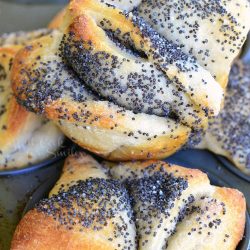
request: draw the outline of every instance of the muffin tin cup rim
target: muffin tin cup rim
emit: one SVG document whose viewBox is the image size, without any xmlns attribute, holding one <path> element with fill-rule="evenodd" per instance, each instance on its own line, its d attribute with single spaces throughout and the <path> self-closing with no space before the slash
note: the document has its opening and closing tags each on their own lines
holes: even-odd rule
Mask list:
<svg viewBox="0 0 250 250">
<path fill-rule="evenodd" d="M 34 171 L 44 168 L 46 168 L 62 160 L 63 160 L 69 155 L 75 152 L 76 150 L 76 145 L 66 138 L 61 146 L 61 147 L 54 152 L 54 157 L 52 153 L 52 155 L 46 159 L 34 164 L 29 165 L 21 168 L 12 168 L 8 170 L 0 170 L 0 178 L 3 176 L 7 177 L 10 176 L 21 175 L 33 172 Z"/>
<path fill-rule="evenodd" d="M 36 164 L 34 164 L 20 168 L 14 168 L 7 170 L 0 170 L 0 177 L 8 176 L 21 175 L 35 171 L 42 168 L 48 167 L 52 164 L 65 158 L 63 157 L 65 156 L 58 156 L 40 162 Z"/>
<path fill-rule="evenodd" d="M 225 167 L 229 170 L 234 174 L 241 178 L 250 183 L 250 175 L 248 175 L 243 172 L 239 169 L 230 161 L 225 157 L 220 155 L 215 155 L 218 159 L 223 165 Z"/>
</svg>

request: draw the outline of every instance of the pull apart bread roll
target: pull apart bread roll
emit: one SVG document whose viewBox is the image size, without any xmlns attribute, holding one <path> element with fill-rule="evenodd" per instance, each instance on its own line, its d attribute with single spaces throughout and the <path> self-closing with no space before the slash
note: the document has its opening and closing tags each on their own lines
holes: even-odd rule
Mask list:
<svg viewBox="0 0 250 250">
<path fill-rule="evenodd" d="M 13 95 L 10 79 L 10 70 L 12 66 L 13 59 L 18 50 L 22 48 L 21 44 L 30 39 L 41 36 L 46 31 L 42 30 L 29 33 L 16 33 L 6 34 L 0 37 L 0 43 L 2 47 L 0 49 L 0 170 L 2 169 L 17 168 L 26 166 L 30 164 L 39 162 L 47 158 L 59 148 L 63 140 L 63 135 L 56 126 L 42 118 L 30 112 L 26 111 L 24 107 L 20 106 Z"/>
<path fill-rule="evenodd" d="M 108 4 L 87 0 L 72 0 L 67 8 L 64 20 L 59 30 L 34 42 L 19 52 L 14 61 L 12 72 L 13 89 L 19 101 L 26 107 L 35 112 L 41 113 L 58 124 L 65 134 L 81 146 L 108 159 L 119 160 L 154 158 L 163 158 L 173 153 L 188 141 L 191 135 L 207 128 L 208 118 L 219 113 L 223 97 L 223 89 L 220 85 L 206 69 L 202 67 L 194 57 L 183 52 L 182 48 L 161 36 L 147 23 L 140 17 L 131 13 L 124 12 Z"/>
<path fill-rule="evenodd" d="M 100 2 L 105 3 L 105 4 L 114 6 L 122 10 L 127 11 L 131 11 L 141 3 L 141 0 L 132 0 L 134 1 L 128 0 L 97 0 Z M 48 28 L 53 29 L 59 29 L 64 20 L 67 10 L 66 6 L 65 8 L 58 12 L 58 13 L 51 21 L 48 26 Z"/>
<path fill-rule="evenodd" d="M 153 161 L 118 163 L 110 163 L 106 162 L 101 165 L 89 156 L 81 153 L 67 158 L 61 177 L 51 192 L 50 197 L 39 202 L 36 207 L 25 215 L 17 227 L 13 238 L 11 250 L 37 249 L 41 250 L 76 249 L 129 250 L 196 249 L 202 250 L 216 249 L 234 250 L 243 236 L 245 221 L 246 206 L 244 196 L 238 191 L 233 189 L 217 187 L 210 185 L 207 175 L 198 170 L 194 170 L 172 165 L 159 161 Z"/>
<path fill-rule="evenodd" d="M 18 46 L 24 46 L 28 43 L 35 39 L 37 39 L 43 36 L 48 35 L 51 31 L 48 29 L 39 29 L 37 30 L 31 31 L 29 32 L 21 31 L 10 33 L 5 33 L 0 36 L 0 47 L 5 47 L 13 45 Z"/>
<path fill-rule="evenodd" d="M 230 75 L 228 88 L 225 99 L 225 105 L 219 116 L 210 121 L 209 127 L 202 141 L 198 146 L 200 148 L 206 148 L 216 153 L 224 156 L 231 160 L 238 168 L 250 176 L 250 66 L 238 60 L 233 66 Z"/>
<path fill-rule="evenodd" d="M 224 88 L 227 84 L 228 78 L 232 62 L 237 55 L 245 40 L 250 27 L 249 17 L 250 13 L 249 0 L 220 0 L 216 1 L 206 0 L 201 1 L 197 0 L 143 0 L 136 11 L 147 21 L 162 35 L 171 41 L 179 45 L 185 53 L 189 53 L 195 57 L 200 65 L 207 69 Z"/>
</svg>

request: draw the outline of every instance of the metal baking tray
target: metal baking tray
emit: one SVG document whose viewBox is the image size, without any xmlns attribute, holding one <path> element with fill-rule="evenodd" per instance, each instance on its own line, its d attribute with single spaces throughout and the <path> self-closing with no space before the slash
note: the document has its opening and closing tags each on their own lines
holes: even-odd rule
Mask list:
<svg viewBox="0 0 250 250">
<path fill-rule="evenodd" d="M 39 185 L 45 181 L 51 178 L 58 178 L 60 174 L 63 163 L 62 157 L 60 156 L 26 168 L 17 170 L 1 171 L 0 174 L 0 250 L 9 249 L 9 244 L 16 225 L 20 219 L 24 207 L 28 200 L 30 196 Z"/>
<path fill-rule="evenodd" d="M 9 245 L 11 241 L 12 235 L 18 222 L 21 219 L 23 210 L 28 200 L 35 190 L 43 183 L 49 180 L 53 181 L 53 184 L 59 178 L 64 161 L 65 157 L 75 152 L 75 146 L 68 140 L 66 140 L 59 150 L 50 158 L 40 163 L 28 166 L 24 168 L 19 169 L 3 170 L 0 171 L 0 250 L 9 249 Z"/>
<path fill-rule="evenodd" d="M 233 173 L 239 177 L 245 180 L 250 183 L 250 175 L 248 175 L 243 172 L 235 166 L 234 166 L 232 162 L 231 162 L 226 158 L 222 156 L 217 155 L 219 156 L 216 157 L 220 160 L 224 167 L 225 166 L 227 168 Z"/>
</svg>

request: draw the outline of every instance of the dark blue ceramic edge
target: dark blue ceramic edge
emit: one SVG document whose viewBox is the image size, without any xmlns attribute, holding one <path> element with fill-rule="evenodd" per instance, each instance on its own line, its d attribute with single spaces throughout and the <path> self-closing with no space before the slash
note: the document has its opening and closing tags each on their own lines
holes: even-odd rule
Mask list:
<svg viewBox="0 0 250 250">
<path fill-rule="evenodd" d="M 9 170 L 0 170 L 0 177 L 12 176 L 25 174 L 30 172 L 35 171 L 42 168 L 48 167 L 57 162 L 64 159 L 70 154 L 74 153 L 76 149 L 75 148 L 77 147 L 68 140 L 67 139 L 58 151 L 54 153 L 54 156 L 50 157 L 50 158 L 35 164 L 29 165 L 25 167 L 21 168 L 13 168 Z"/>
<path fill-rule="evenodd" d="M 56 157 L 51 159 L 46 160 L 37 164 L 32 165 L 22 168 L 7 170 L 1 170 L 0 173 L 0 177 L 5 176 L 9 176 L 26 174 L 26 173 L 37 170 L 44 167 L 47 167 L 56 162 L 63 159 L 63 158 L 61 155 L 60 157 Z"/>
<path fill-rule="evenodd" d="M 243 179 L 249 182 L 250 184 L 250 176 L 246 174 L 239 169 L 231 162 L 226 158 L 224 156 L 216 155 L 215 155 L 221 163 L 233 173 Z"/>
<path fill-rule="evenodd" d="M 22 213 L 22 217 L 30 210 L 34 208 L 35 206 L 41 199 L 46 198 L 47 198 L 49 193 L 55 184 L 57 180 L 50 178 L 38 186 L 31 196 L 30 195 L 29 199 L 26 204 L 24 208 Z"/>
<path fill-rule="evenodd" d="M 250 33 L 249 33 L 246 41 L 243 47 L 242 54 L 241 52 L 240 58 L 244 61 L 242 62 L 249 63 L 250 63 Z"/>
</svg>

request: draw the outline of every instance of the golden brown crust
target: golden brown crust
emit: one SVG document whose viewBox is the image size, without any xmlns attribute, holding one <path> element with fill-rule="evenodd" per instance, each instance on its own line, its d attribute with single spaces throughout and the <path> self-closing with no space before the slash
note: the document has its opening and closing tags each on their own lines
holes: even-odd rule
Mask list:
<svg viewBox="0 0 250 250">
<path fill-rule="evenodd" d="M 77 180 L 85 180 L 91 177 L 92 178 L 96 178 L 94 177 L 106 179 L 108 177 L 106 174 L 106 170 L 102 168 L 100 164 L 94 159 L 90 156 L 82 152 L 83 153 L 76 153 L 73 155 L 68 156 L 65 161 L 61 176 L 53 188 L 50 192 L 49 196 L 56 195 L 54 194 L 60 193 L 59 192 L 63 185 L 64 189 L 64 190 L 68 190 L 68 188 L 76 184 Z"/>
<path fill-rule="evenodd" d="M 207 114 L 218 114 L 223 91 L 219 85 L 209 73 L 189 58 L 180 61 L 189 69 L 198 68 L 189 72 L 192 76 L 177 66 L 179 63 L 170 63 L 166 61 L 169 67 L 164 67 L 156 58 L 156 54 L 150 54 L 154 49 L 157 54 L 158 48 L 153 48 L 154 41 L 140 30 L 132 20 L 121 14 L 119 10 L 94 1 L 71 1 L 59 31 L 50 36 L 44 37 L 22 50 L 15 59 L 12 74 L 13 87 L 15 94 L 24 105 L 35 112 L 43 113 L 47 117 L 56 122 L 68 137 L 81 146 L 98 154 L 107 159 L 114 160 L 123 160 L 155 158 L 159 159 L 171 155 L 187 142 L 192 129 L 205 129 L 207 124 Z M 120 56 L 123 61 L 129 60 L 136 65 L 136 61 L 133 56 L 129 56 L 113 44 L 105 33 L 105 27 L 100 28 L 100 23 L 103 18 L 109 20 L 113 30 L 121 28 L 121 32 L 130 34 L 136 49 L 144 51 L 147 55 L 146 63 L 159 64 L 163 67 L 162 74 L 167 76 L 172 82 L 177 77 L 182 87 L 176 86 L 167 90 L 162 101 L 172 103 L 179 119 L 171 119 L 176 116 L 164 117 L 168 114 L 152 115 L 146 115 L 147 111 L 138 112 L 134 115 L 128 110 L 133 110 L 133 105 L 128 107 L 123 103 L 119 103 L 119 98 L 112 103 L 103 101 L 96 101 L 98 99 L 111 100 L 105 95 L 100 98 L 95 95 L 96 88 L 87 97 L 91 96 L 90 100 L 85 101 L 73 97 L 79 96 L 79 91 L 85 92 L 79 86 L 83 84 L 86 89 L 91 88 L 77 78 L 79 89 L 74 92 L 75 87 L 73 83 L 69 94 L 63 91 L 59 94 L 50 96 L 53 91 L 46 90 L 59 82 L 58 93 L 63 88 L 69 90 L 65 83 L 67 77 L 59 79 L 57 74 L 51 72 L 58 71 L 62 74 L 63 68 L 70 64 L 70 58 L 61 58 L 64 53 L 63 45 L 70 47 L 67 43 L 67 35 L 74 33 L 77 40 L 84 42 L 83 46 L 86 50 L 91 43 L 96 53 L 108 53 L 115 57 Z M 52 82 L 43 79 L 56 79 L 56 83 Z M 130 68 L 126 66 L 121 68 L 129 72 Z M 74 69 L 74 74 L 80 77 L 80 73 Z M 163 105 L 159 104 L 161 111 L 163 112 Z M 172 96 L 178 96 L 178 101 Z M 144 96 L 150 96 L 147 92 Z M 149 110 L 148 114 L 154 113 Z M 43 75 L 40 79 L 38 75 Z M 45 99 L 40 100 L 41 96 Z M 179 53 L 186 58 L 184 54 Z M 170 54 L 175 57 L 174 53 Z M 135 122 L 130 121 L 132 118 Z"/>
<path fill-rule="evenodd" d="M 97 23 L 103 19 L 107 19 L 111 23 L 109 27 L 105 28 L 115 31 L 117 29 L 123 33 L 121 34 L 129 34 L 130 38 L 137 49 L 140 49 L 146 53 L 149 61 L 153 61 L 154 54 L 150 54 L 150 51 L 152 51 L 151 42 L 149 37 L 143 38 L 145 34 L 126 17 L 122 15 L 119 9 L 108 8 L 104 5 L 98 4 L 98 1 L 74 0 L 70 2 L 68 9 L 68 14 L 71 18 L 71 22 L 66 33 L 74 33 L 74 39 L 82 42 L 84 47 L 93 47 L 94 52 L 105 52 L 115 56 L 121 55 L 123 53 L 118 48 L 112 45 L 106 35 Z M 197 77 L 200 75 L 193 75 L 192 85 L 188 82 L 184 73 L 173 64 L 167 62 L 168 66 L 168 71 L 164 67 L 162 70 L 171 80 L 177 78 L 189 97 L 194 108 L 199 110 L 198 114 L 204 119 L 206 120 L 205 115 L 198 108 L 201 107 L 208 109 L 209 114 L 212 109 L 212 115 L 217 115 L 220 109 L 220 105 L 222 98 L 223 91 L 219 85 L 210 74 L 210 73 L 202 69 L 198 64 L 194 66 L 198 68 L 210 87 L 210 89 L 201 85 Z M 190 88 L 193 88 L 193 92 L 189 92 Z M 100 18 L 97 13 L 102 13 Z M 139 44 L 143 44 L 142 48 Z M 194 72 L 190 72 L 192 75 Z"/>
<path fill-rule="evenodd" d="M 234 250 L 243 236 L 245 224 L 246 206 L 245 200 L 242 194 L 238 191 L 233 189 L 216 187 L 213 193 L 209 198 L 206 196 L 200 204 L 201 207 L 205 208 L 204 212 L 200 213 L 199 211 L 193 213 L 187 216 L 186 221 L 185 219 L 177 225 L 176 233 L 168 239 L 168 249 L 172 250 L 176 249 L 176 246 L 187 249 L 194 249 L 195 246 L 198 249 L 211 250 L 215 247 L 222 250 Z M 213 217 L 215 214 L 217 218 L 211 222 L 209 218 Z M 182 235 L 187 235 L 191 235 L 186 239 L 180 236 Z M 193 237 L 194 241 L 190 241 L 192 235 Z"/>
<path fill-rule="evenodd" d="M 226 218 L 230 221 L 227 225 L 227 230 L 231 232 L 230 237 L 230 239 L 227 239 L 228 247 L 227 249 L 236 249 L 237 246 L 240 240 L 243 239 L 244 231 L 246 220 L 246 201 L 242 193 L 237 190 L 228 188 L 220 188 L 218 186 L 214 195 L 215 198 L 222 201 L 226 204 L 228 217 Z"/>
<path fill-rule="evenodd" d="M 19 105 L 16 101 L 15 97 L 10 97 L 10 100 L 6 108 L 7 112 L 7 114 L 5 115 L 3 123 L 8 125 L 6 130 L 2 131 L 0 138 L 0 145 L 5 145 L 9 140 L 12 144 L 16 136 L 21 130 L 25 122 L 28 118 L 29 114 L 25 109 L 25 108 Z M 10 47 L 0 48 L 0 63 L 4 68 L 8 75 L 11 60 L 13 59 L 15 55 L 21 47 L 22 46 L 12 46 Z M 9 86 L 5 86 L 5 88 L 10 88 L 9 83 L 10 82 L 5 83 Z"/>
<path fill-rule="evenodd" d="M 121 226 L 122 230 L 131 230 L 131 226 L 124 227 L 123 223 L 127 221 L 129 211 L 122 211 L 118 214 L 115 213 L 105 222 L 104 227 L 101 223 L 101 229 L 97 229 L 83 225 L 91 223 L 92 217 L 88 218 L 89 209 L 76 204 L 78 201 L 81 205 L 80 198 L 78 200 L 71 203 L 75 208 L 74 213 L 76 214 L 72 218 L 73 223 L 70 224 L 66 222 L 64 215 L 66 214 L 70 215 L 71 214 L 67 207 L 62 207 L 58 209 L 62 211 L 62 220 L 56 220 L 51 216 L 44 214 L 40 209 L 34 209 L 27 213 L 16 229 L 11 246 L 11 249 L 31 249 L 29 250 L 38 249 L 44 250 L 51 249 L 86 249 L 93 250 L 97 249 L 108 250 L 115 250 L 119 245 L 124 244 L 123 239 L 123 233 L 114 235 L 119 225 Z M 101 167 L 99 163 L 89 156 L 84 153 L 80 153 L 71 156 L 66 160 L 63 171 L 62 176 L 59 180 L 54 188 L 50 193 L 51 199 L 60 192 L 67 192 L 68 188 L 73 185 L 77 185 L 77 181 L 82 181 L 96 178 L 107 179 L 108 175 L 105 173 L 105 169 Z M 78 214 L 83 212 L 83 216 L 90 219 L 85 221 Z M 92 216 L 94 216 L 100 212 L 96 209 Z M 90 207 L 95 201 L 88 203 L 86 198 L 85 200 Z M 113 196 L 109 196 L 110 201 L 117 198 Z M 103 206 L 98 203 L 93 207 Z M 129 237 L 125 236 L 125 240 L 129 241 Z M 108 200 L 104 200 L 105 204 L 109 202 Z M 105 192 L 101 195 L 105 197 Z M 84 193 L 79 193 L 80 197 Z M 105 213 L 104 209 L 101 213 Z M 51 234 L 51 238 L 47 236 Z M 109 239 L 113 236 L 113 240 Z M 115 201 L 119 203 L 119 200 Z M 96 228 L 98 225 L 96 222 Z M 134 232 L 131 233 L 133 236 Z"/>
<path fill-rule="evenodd" d="M 134 159 L 162 159 L 172 154 L 178 150 L 180 146 L 187 142 L 189 135 L 189 128 L 182 126 L 175 127 L 175 131 L 171 131 L 170 135 L 167 133 L 164 135 L 158 135 L 157 138 L 153 138 L 149 141 L 143 140 L 136 142 L 131 141 L 126 142 L 126 137 L 124 137 L 124 132 L 128 133 L 133 131 L 133 124 L 129 124 L 129 117 L 123 115 L 115 112 L 108 106 L 100 102 L 91 102 L 87 103 L 87 110 L 91 115 L 88 120 L 84 125 L 89 127 L 86 129 L 81 128 L 81 122 L 77 123 L 79 126 L 77 131 L 74 131 L 75 120 L 72 118 L 72 114 L 76 113 L 81 105 L 78 103 L 67 102 L 65 99 L 57 102 L 52 102 L 50 106 L 46 108 L 46 114 L 48 118 L 58 122 L 58 124 L 66 135 L 81 146 L 109 160 L 122 161 Z M 111 127 L 115 128 L 113 133 L 110 135 L 114 134 L 115 143 L 110 139 L 105 136 Z M 66 106 L 68 111 L 64 113 L 60 108 L 62 101 Z M 67 123 L 65 123 L 58 118 L 64 115 L 64 114 L 68 116 Z M 95 117 L 99 117 L 97 121 L 93 121 Z M 145 122 L 147 122 L 147 117 L 145 117 Z M 142 124 L 144 121 L 143 117 Z"/>
<path fill-rule="evenodd" d="M 14 142 L 16 136 L 22 129 L 25 123 L 28 118 L 29 114 L 25 109 L 25 108 L 19 105 L 16 101 L 15 97 L 10 97 L 10 99 L 6 107 L 7 112 L 3 118 L 1 120 L 1 124 L 6 124 L 7 129 L 1 131 L 0 142 L 0 144 L 3 148 L 6 143 L 10 144 Z M 12 60 L 17 52 L 21 47 L 17 46 L 11 46 L 13 47 L 0 48 L 0 60 L 1 64 L 4 68 L 8 75 L 8 73 L 9 69 L 11 60 Z M 6 88 L 10 88 L 9 83 L 10 82 L 7 82 L 7 86 L 4 87 Z"/>
<path fill-rule="evenodd" d="M 57 123 L 68 137 L 81 146 L 107 159 L 114 160 L 123 160 L 155 158 L 160 159 L 172 154 L 187 142 L 192 130 L 196 132 L 207 128 L 208 116 L 217 115 L 220 110 L 223 97 L 223 89 L 210 72 L 204 68 L 192 57 L 191 52 L 184 52 L 174 44 L 162 38 L 150 27 L 133 14 L 125 15 L 119 9 L 108 6 L 98 1 L 82 0 L 72 0 L 68 6 L 55 19 L 55 26 L 61 24 L 58 31 L 33 43 L 18 54 L 14 63 L 12 77 L 14 92 L 18 99 L 28 108 L 36 112 L 42 113 L 47 117 Z M 202 51 L 210 47 L 203 42 Z M 142 84 L 134 83 L 140 80 Z M 204 58 L 206 66 L 208 62 Z M 60 93 L 50 94 L 57 91 Z"/>
<path fill-rule="evenodd" d="M 134 8 L 140 4 L 141 0 L 136 0 L 132 1 L 128 0 L 108 0 L 102 1 L 104 0 L 98 0 L 101 2 L 112 5 L 122 10 L 129 11 L 133 10 Z M 65 20 L 64 19 L 66 18 L 67 6 L 62 9 L 62 10 L 58 12 L 50 22 L 48 26 L 48 28 L 55 29 L 59 29 L 62 25 Z M 80 2 L 79 3 L 80 5 Z"/>
<path fill-rule="evenodd" d="M 182 136 L 178 135 L 178 139 L 169 139 L 169 137 L 163 137 L 152 140 L 143 144 L 128 145 L 124 145 L 124 138 L 119 139 L 123 142 L 118 147 L 112 151 L 106 146 L 112 144 L 112 140 L 108 141 L 106 137 L 102 139 L 102 138 L 106 133 L 106 131 L 101 129 L 94 129 L 94 131 L 97 131 L 100 137 L 97 140 L 99 141 L 94 141 L 92 137 L 90 141 L 89 138 L 94 135 L 88 131 L 81 131 L 81 136 L 79 136 L 77 140 L 73 139 L 78 135 L 80 131 L 74 132 L 67 129 L 67 125 L 65 124 L 60 127 L 64 134 L 69 138 L 75 142 L 80 146 L 100 156 L 105 159 L 113 161 L 143 160 L 148 159 L 163 159 L 171 155 L 179 150 L 180 144 L 184 145 L 188 138 L 188 134 L 186 133 Z"/>
<path fill-rule="evenodd" d="M 24 46 L 18 45 L 7 45 L 4 47 L 0 48 L 0 64 L 3 69 L 3 77 L 1 74 L 0 85 L 0 143 L 1 147 L 0 152 L 0 169 L 18 168 L 26 166 L 43 160 L 50 156 L 50 154 L 57 150 L 61 145 L 63 136 L 56 127 L 42 118 L 26 110 L 23 106 L 19 105 L 11 90 L 10 71 L 13 59 L 17 52 Z M 46 130 L 46 134 L 43 135 L 44 130 Z M 36 32 L 40 35 L 41 35 L 41 32 Z"/>
<path fill-rule="evenodd" d="M 169 119 L 143 114 L 133 114 L 131 111 L 124 113 L 117 112 L 118 108 L 114 106 L 110 106 L 108 102 L 96 101 L 88 101 L 81 103 L 65 97 L 47 103 L 43 110 L 45 116 L 56 122 L 61 129 L 68 137 L 81 146 L 107 159 L 112 160 L 148 159 L 152 158 L 161 159 L 177 151 L 180 147 L 186 143 L 189 137 L 191 129 L 189 127 L 178 124 Z M 45 37 L 18 52 L 14 61 L 12 71 L 12 84 L 14 92 L 18 99 L 25 102 L 29 97 L 29 91 L 19 92 L 23 87 L 21 82 L 25 82 L 25 88 L 32 84 L 28 75 L 24 72 L 20 74 L 25 67 L 27 69 L 32 68 L 33 60 L 39 56 L 47 56 L 40 53 L 40 44 L 45 45 L 51 43 L 51 37 Z M 143 132 L 152 134 L 151 139 L 144 136 L 138 135 L 138 139 L 134 139 L 128 136 L 131 133 L 136 133 L 139 129 Z M 81 110 L 88 114 L 88 119 L 82 116 Z M 77 113 L 80 120 L 76 121 L 73 116 Z M 38 112 L 37 108 L 35 105 L 33 108 Z M 62 117 L 67 117 L 67 119 L 62 119 Z M 134 122 L 133 117 L 137 117 Z"/>
<path fill-rule="evenodd" d="M 25 74 L 25 68 L 28 68 L 32 66 L 33 62 L 33 60 L 39 56 L 39 49 L 38 49 L 41 44 L 40 42 L 44 43 L 44 47 L 49 41 L 49 40 L 47 36 L 43 36 L 45 37 L 40 38 L 38 42 L 36 41 L 31 42 L 30 45 L 26 46 L 22 49 L 19 50 L 14 59 L 13 62 L 12 68 L 10 74 L 11 74 L 10 79 L 11 77 L 11 85 L 15 95 L 17 95 L 18 91 L 22 86 L 22 81 L 24 81 L 28 84 L 32 84 L 31 80 L 29 79 L 27 74 Z M 23 95 L 17 97 L 21 100 L 25 100 L 27 97 L 28 93 L 23 93 Z"/>
<path fill-rule="evenodd" d="M 103 241 L 98 232 L 92 231 L 87 231 L 83 234 L 78 232 L 71 232 L 63 227 L 56 221 L 52 217 L 48 216 L 36 211 L 37 210 L 32 210 L 25 215 L 25 220 L 22 220 L 16 229 L 11 246 L 11 250 L 38 250 L 63 250 L 61 249 L 70 250 L 72 249 L 77 250 L 81 250 L 85 249 L 94 250 L 110 250 L 115 249 L 111 242 Z"/>
<path fill-rule="evenodd" d="M 0 142 L 2 154 L 7 150 L 12 147 L 15 143 L 17 138 L 20 134 L 26 124 L 34 115 L 34 114 L 27 112 L 24 107 L 20 106 L 17 102 L 15 97 L 10 94 L 7 90 L 11 88 L 9 81 L 9 69 L 11 60 L 12 60 L 17 52 L 22 46 L 12 46 L 10 47 L 0 48 L 0 62 L 2 66 L 5 70 L 7 79 L 6 80 L 4 88 L 7 96 L 2 96 L 2 98 L 7 98 L 7 103 L 4 103 L 5 109 L 6 111 L 1 115 L 0 124 Z M 0 164 L 2 169 L 4 166 Z"/>
<path fill-rule="evenodd" d="M 10 101 L 9 102 L 7 109 L 8 110 L 2 120 L 1 118 L 1 123 L 6 124 L 7 129 L 1 131 L 0 144 L 2 149 L 3 148 L 4 148 L 5 143 L 6 145 L 14 143 L 16 137 L 20 132 L 28 119 L 29 119 L 29 115 L 33 115 L 26 111 L 24 107 L 20 106 L 16 101 L 15 97 L 12 97 Z"/>
</svg>

